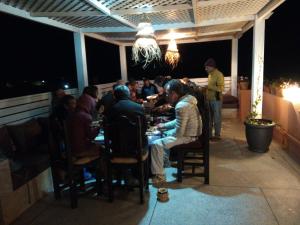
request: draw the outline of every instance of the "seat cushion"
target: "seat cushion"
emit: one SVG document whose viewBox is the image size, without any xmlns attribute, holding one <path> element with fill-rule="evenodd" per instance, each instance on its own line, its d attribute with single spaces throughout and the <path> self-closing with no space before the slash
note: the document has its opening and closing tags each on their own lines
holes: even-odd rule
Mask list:
<svg viewBox="0 0 300 225">
<path fill-rule="evenodd" d="M 111 159 L 111 163 L 116 164 L 134 164 L 138 162 L 137 158 L 135 157 L 115 157 Z M 148 151 L 146 151 L 142 156 L 142 161 L 145 161 L 148 157 Z"/>
<path fill-rule="evenodd" d="M 183 144 L 177 145 L 172 148 L 172 150 L 184 150 L 195 149 L 199 149 L 203 147 L 203 145 L 201 139 L 198 139 L 198 140 L 185 144 Z"/>
<path fill-rule="evenodd" d="M 12 167 L 12 172 L 16 172 L 18 169 L 29 168 L 36 170 L 38 173 L 43 171 L 44 170 L 49 167 L 50 163 L 50 158 L 49 154 L 43 153 L 28 153 L 24 154 L 20 154 L 12 160 L 16 166 L 14 171 Z"/>
<path fill-rule="evenodd" d="M 16 189 L 35 177 L 42 172 L 47 169 L 50 165 L 50 159 L 49 154 L 41 153 L 23 153 L 25 154 L 20 154 L 12 160 L 10 160 L 10 165 L 12 172 L 12 176 L 14 189 Z"/>
<path fill-rule="evenodd" d="M 9 134 L 6 126 L 4 126 L 0 128 L 0 142 L 1 150 L 0 150 L 2 154 L 6 157 L 10 158 L 14 157 L 16 149 L 16 148 Z"/>
<path fill-rule="evenodd" d="M 42 134 L 42 129 L 37 120 L 33 119 L 21 124 L 8 126 L 8 130 L 17 148 L 17 151 L 21 153 L 30 152 L 34 151 L 41 142 L 42 140 L 41 136 Z"/>
</svg>

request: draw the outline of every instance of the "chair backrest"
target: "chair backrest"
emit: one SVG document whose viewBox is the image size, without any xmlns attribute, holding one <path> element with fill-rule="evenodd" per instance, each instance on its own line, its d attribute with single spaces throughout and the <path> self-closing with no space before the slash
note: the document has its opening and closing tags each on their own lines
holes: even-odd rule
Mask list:
<svg viewBox="0 0 300 225">
<path fill-rule="evenodd" d="M 142 152 L 146 144 L 144 140 L 145 136 L 144 132 L 142 132 L 142 118 L 138 115 L 134 120 L 124 116 L 120 116 L 113 121 L 109 122 L 106 120 L 104 120 L 104 133 L 106 152 L 112 157 L 118 156 L 119 157 L 130 157 L 134 156 L 138 157 L 138 158 L 142 156 Z"/>
<path fill-rule="evenodd" d="M 194 89 L 193 95 L 197 100 L 197 105 L 199 112 L 201 116 L 202 122 L 202 131 L 201 138 L 204 139 L 208 140 L 209 138 L 209 106 L 205 96 L 203 92 L 200 88 L 196 88 L 198 89 Z"/>
</svg>

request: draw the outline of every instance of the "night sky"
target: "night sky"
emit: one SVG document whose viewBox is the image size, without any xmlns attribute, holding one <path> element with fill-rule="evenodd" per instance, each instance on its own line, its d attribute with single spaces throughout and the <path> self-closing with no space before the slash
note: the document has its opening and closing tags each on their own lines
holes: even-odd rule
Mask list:
<svg viewBox="0 0 300 225">
<path fill-rule="evenodd" d="M 0 37 L 0 98 L 3 98 L 52 90 L 56 89 L 66 82 L 72 87 L 76 87 L 76 69 L 73 38 L 73 33 L 6 14 L 0 12 L 0 23 L 2 31 Z M 282 77 L 300 79 L 300 63 L 299 26 L 300 16 L 298 12 L 297 1 L 287 0 L 274 13 L 266 22 L 265 63 L 265 77 L 271 79 Z M 185 44 L 177 45 L 182 57 L 177 68 L 173 70 L 162 62 L 158 62 L 149 66 L 146 70 L 141 69 L 141 65 L 134 65 L 131 59 L 131 47 L 126 48 L 128 67 L 128 77 L 139 79 L 143 77 L 153 78 L 157 75 L 170 75 L 175 78 L 187 76 L 192 77 L 201 77 L 206 76 L 203 66 L 204 61 L 209 57 L 215 58 L 219 68 L 225 75 L 230 75 L 231 41 L 214 42 L 191 44 Z M 91 39 L 86 37 L 87 60 L 89 77 L 91 84 L 112 82 L 120 78 L 120 68 L 118 46 Z M 252 57 L 252 28 L 239 39 L 239 63 L 238 74 L 251 77 Z M 36 85 L 38 80 L 45 80 L 47 85 L 42 86 Z M 166 50 L 166 46 L 161 46 L 163 54 Z M 18 87 L 17 90 L 11 87 Z"/>
</svg>

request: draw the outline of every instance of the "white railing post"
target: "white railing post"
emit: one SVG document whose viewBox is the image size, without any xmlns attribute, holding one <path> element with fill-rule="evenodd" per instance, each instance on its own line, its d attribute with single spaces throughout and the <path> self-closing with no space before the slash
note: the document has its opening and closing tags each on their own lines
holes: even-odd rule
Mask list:
<svg viewBox="0 0 300 225">
<path fill-rule="evenodd" d="M 80 96 L 85 86 L 88 86 L 88 78 L 87 69 L 86 54 L 85 41 L 84 34 L 82 33 L 74 32 L 74 43 L 75 47 L 76 63 L 77 74 L 77 78 L 79 94 Z"/>
<path fill-rule="evenodd" d="M 264 55 L 265 33 L 265 20 L 256 18 L 255 20 L 253 34 L 253 43 L 252 76 L 252 80 L 251 101 L 251 111 L 254 111 L 253 104 L 254 104 L 256 100 L 261 99 L 256 106 L 257 118 L 261 118 L 262 116 L 262 112 L 263 90 L 264 68 Z"/>
<path fill-rule="evenodd" d="M 121 77 L 121 79 L 125 81 L 126 82 L 128 80 L 127 69 L 126 51 L 126 47 L 124 45 L 120 45 L 119 47 L 120 61 Z"/>
<path fill-rule="evenodd" d="M 237 96 L 237 86 L 238 62 L 238 40 L 237 38 L 233 38 L 232 41 L 232 49 L 231 66 L 231 95 L 236 96 Z"/>
</svg>

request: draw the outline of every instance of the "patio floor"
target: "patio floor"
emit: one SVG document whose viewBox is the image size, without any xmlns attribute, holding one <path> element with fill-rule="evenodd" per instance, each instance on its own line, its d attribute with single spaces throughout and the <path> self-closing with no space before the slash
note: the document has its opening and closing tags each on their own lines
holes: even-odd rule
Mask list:
<svg viewBox="0 0 300 225">
<path fill-rule="evenodd" d="M 37 203 L 17 220 L 13 225 L 138 225 L 235 225 L 239 224 L 244 225 L 293 225 L 300 224 L 300 166 L 289 157 L 281 148 L 279 144 L 273 141 L 269 152 L 265 154 L 259 154 L 248 151 L 245 140 L 243 124 L 233 119 L 226 119 L 223 123 L 223 137 L 222 141 L 211 144 L 210 165 L 210 185 L 202 185 L 202 178 L 192 178 L 184 179 L 182 184 L 178 184 L 172 174 L 176 170 L 173 168 L 167 169 L 168 184 L 170 200 L 166 204 L 156 201 L 156 188 L 150 186 L 150 192 L 144 205 L 139 205 L 138 190 L 133 192 L 119 191 L 116 195 L 114 203 L 109 203 L 104 199 L 97 199 L 92 196 L 83 196 L 79 198 L 79 208 L 74 210 L 70 209 L 68 198 L 56 202 L 50 195 Z"/>
</svg>

